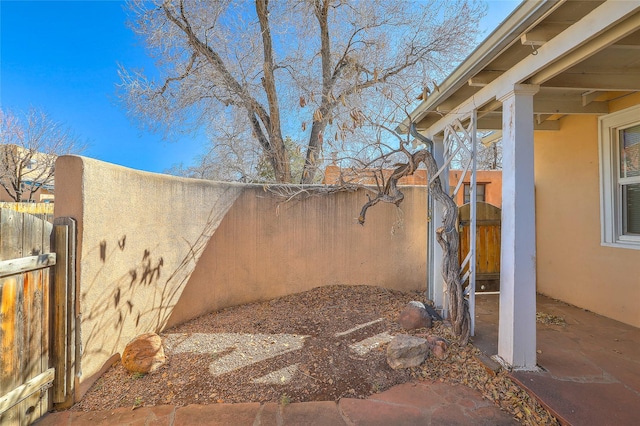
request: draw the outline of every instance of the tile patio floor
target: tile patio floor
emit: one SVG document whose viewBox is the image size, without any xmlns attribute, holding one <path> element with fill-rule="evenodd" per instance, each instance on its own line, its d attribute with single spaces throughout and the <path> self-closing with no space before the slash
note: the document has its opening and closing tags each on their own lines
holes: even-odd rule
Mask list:
<svg viewBox="0 0 640 426">
<path fill-rule="evenodd" d="M 558 316 L 566 320 L 566 325 L 537 324 L 537 363 L 541 368 L 541 372 L 512 372 L 511 377 L 531 393 L 564 424 L 605 426 L 640 425 L 640 329 L 615 321 L 540 295 L 537 299 L 537 312 Z M 498 338 L 498 295 L 486 295 L 476 294 L 476 332 L 472 342 L 487 355 L 497 354 Z"/>
</svg>

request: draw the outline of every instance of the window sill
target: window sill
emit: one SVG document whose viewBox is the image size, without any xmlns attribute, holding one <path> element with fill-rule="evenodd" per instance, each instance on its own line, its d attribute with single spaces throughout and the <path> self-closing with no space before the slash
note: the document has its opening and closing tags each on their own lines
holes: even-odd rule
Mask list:
<svg viewBox="0 0 640 426">
<path fill-rule="evenodd" d="M 600 246 L 615 248 L 627 249 L 640 250 L 640 240 L 634 241 L 630 241 L 626 240 L 624 241 L 618 241 L 613 243 L 607 242 L 602 242 Z"/>
</svg>

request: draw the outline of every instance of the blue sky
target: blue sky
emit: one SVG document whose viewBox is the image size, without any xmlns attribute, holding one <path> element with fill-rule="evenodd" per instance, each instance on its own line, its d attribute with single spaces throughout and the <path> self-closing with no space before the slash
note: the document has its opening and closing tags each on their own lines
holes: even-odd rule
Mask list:
<svg viewBox="0 0 640 426">
<path fill-rule="evenodd" d="M 137 169 L 155 172 L 161 172 L 180 162 L 188 164 L 205 149 L 203 138 L 183 137 L 178 140 L 165 141 L 161 135 L 142 130 L 128 118 L 116 99 L 117 63 L 129 68 L 153 69 L 153 63 L 125 24 L 126 18 L 123 1 L 80 0 L 76 1 L 18 1 L 0 0 L 0 107 L 15 110 L 26 110 L 31 106 L 43 109 L 52 119 L 65 123 L 80 137 L 89 141 L 89 148 L 83 155 Z M 502 21 L 518 4 L 518 0 L 489 1 L 489 12 L 483 23 L 486 35 Z"/>
</svg>

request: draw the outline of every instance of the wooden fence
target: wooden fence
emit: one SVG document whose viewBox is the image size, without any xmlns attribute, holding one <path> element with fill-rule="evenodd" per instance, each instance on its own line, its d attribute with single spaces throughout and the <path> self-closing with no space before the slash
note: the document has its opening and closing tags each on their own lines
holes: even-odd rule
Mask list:
<svg viewBox="0 0 640 426">
<path fill-rule="evenodd" d="M 53 222 L 54 214 L 54 203 L 27 203 L 23 202 L 19 203 L 13 202 L 0 202 L 0 209 L 7 209 L 14 210 L 21 213 L 27 213 L 49 222 Z"/>
<path fill-rule="evenodd" d="M 492 292 L 499 291 L 500 285 L 500 261 L 501 239 L 501 209 L 490 204 L 478 202 L 476 220 L 476 292 Z M 469 226 L 470 222 L 470 203 L 459 207 L 459 225 L 460 237 L 459 254 L 460 262 L 464 261 L 464 256 L 469 252 L 470 244 Z M 467 266 L 463 273 L 469 268 Z"/>
<path fill-rule="evenodd" d="M 77 357 L 76 332 L 74 263 L 75 255 L 75 221 L 67 218 L 56 219 L 56 223 L 52 224 L 31 215 L 0 208 L 0 425 L 30 425 L 54 406 L 66 407 L 72 403 L 75 389 L 75 374 L 79 368 L 74 364 Z"/>
</svg>

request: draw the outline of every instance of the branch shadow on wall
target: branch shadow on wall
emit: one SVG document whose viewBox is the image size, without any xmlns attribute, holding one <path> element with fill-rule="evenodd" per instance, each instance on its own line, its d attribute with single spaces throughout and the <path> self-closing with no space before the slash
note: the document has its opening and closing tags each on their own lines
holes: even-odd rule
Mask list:
<svg viewBox="0 0 640 426">
<path fill-rule="evenodd" d="M 180 250 L 185 252 L 172 270 L 167 272 L 166 256 L 151 248 L 145 248 L 135 256 L 135 260 L 128 269 L 115 279 L 109 277 L 109 268 L 117 264 L 115 258 L 130 251 L 130 238 L 125 234 L 115 241 L 102 240 L 88 252 L 89 261 L 99 262 L 100 266 L 92 281 L 81 289 L 82 307 L 82 328 L 84 351 L 83 358 L 94 356 L 102 357 L 106 360 L 122 350 L 131 338 L 143 333 L 162 331 L 195 267 L 197 262 L 228 208 L 219 209 L 218 202 L 210 211 L 207 221 L 195 241 L 190 242 L 183 238 Z"/>
</svg>

